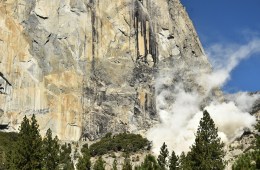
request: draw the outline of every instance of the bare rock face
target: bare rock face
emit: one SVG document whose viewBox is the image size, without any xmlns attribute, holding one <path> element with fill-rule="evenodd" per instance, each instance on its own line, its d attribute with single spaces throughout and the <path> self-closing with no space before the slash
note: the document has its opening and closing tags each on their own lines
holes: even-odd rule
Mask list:
<svg viewBox="0 0 260 170">
<path fill-rule="evenodd" d="M 158 121 L 156 106 L 156 96 L 161 90 L 156 88 L 158 76 L 171 74 L 172 67 L 179 72 L 178 76 L 172 82 L 162 81 L 166 88 L 172 88 L 177 82 L 182 81 L 187 90 L 194 88 L 203 93 L 203 89 L 196 84 L 194 80 L 195 72 L 210 72 L 211 68 L 204 53 L 194 28 L 184 8 L 178 0 L 58 0 L 9 0 L 0 2 L 0 119 L 9 124 L 10 129 L 18 130 L 20 124 L 24 115 L 36 114 L 42 134 L 49 128 L 62 140 L 78 140 L 82 137 L 92 140 L 96 139 L 108 132 L 128 132 L 141 133 Z"/>
<path fill-rule="evenodd" d="M 255 129 L 251 130 L 246 128 L 245 130 L 244 128 L 244 133 L 233 141 L 228 144 L 225 148 L 225 150 L 226 154 L 224 158 L 227 162 L 226 170 L 227 169 L 232 169 L 232 166 L 237 159 L 238 159 L 240 155 L 244 153 L 248 153 L 254 151 L 255 144 L 256 140 L 256 136 L 260 134 L 259 133 L 257 129 Z M 254 103 L 250 111 L 249 109 L 250 114 L 255 116 L 258 123 L 259 120 L 260 122 L 260 99 L 257 99 Z M 251 95 L 258 95 L 260 94 L 259 90 L 258 92 L 250 93 L 248 94 Z"/>
</svg>

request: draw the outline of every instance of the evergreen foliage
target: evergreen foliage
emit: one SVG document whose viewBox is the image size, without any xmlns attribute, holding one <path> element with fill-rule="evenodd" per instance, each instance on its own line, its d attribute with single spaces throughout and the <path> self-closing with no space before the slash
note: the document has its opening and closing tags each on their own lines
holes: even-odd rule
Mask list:
<svg viewBox="0 0 260 170">
<path fill-rule="evenodd" d="M 169 150 L 168 152 L 167 145 L 164 143 L 166 142 L 164 142 L 160 149 L 160 154 L 157 159 L 158 163 L 160 167 L 160 169 L 164 170 L 167 169 L 167 159 L 169 155 Z"/>
<path fill-rule="evenodd" d="M 60 156 L 59 161 L 61 165 L 63 170 L 74 170 L 73 161 L 72 163 L 71 157 L 70 155 L 72 150 L 71 148 L 71 144 L 69 144 L 65 143 L 65 144 L 61 146 L 60 151 Z"/>
<path fill-rule="evenodd" d="M 36 119 L 35 115 L 33 114 L 31 118 L 31 128 L 30 135 L 31 151 L 32 149 L 31 155 L 32 167 L 35 167 L 37 170 L 37 167 L 42 168 L 42 164 L 41 163 L 43 159 L 42 144 L 42 139 L 40 133 L 39 126 Z"/>
<path fill-rule="evenodd" d="M 35 118 L 34 114 L 31 119 L 31 123 L 29 120 L 26 116 L 23 119 L 18 136 L 18 139 L 15 145 L 14 149 L 10 154 L 8 162 L 8 169 L 21 169 L 28 170 L 35 169 L 33 170 L 41 169 L 43 168 L 42 161 L 43 157 L 42 148 L 42 140 L 39 131 L 39 127 Z"/>
<path fill-rule="evenodd" d="M 256 159 L 255 160 L 256 164 L 256 168 L 259 169 L 260 169 L 260 120 L 259 120 L 256 126 L 256 128 L 258 132 L 258 134 L 256 134 L 256 142 L 255 153 L 256 151 L 255 155 L 256 153 Z"/>
<path fill-rule="evenodd" d="M 46 133 L 46 135 L 44 139 L 43 140 L 43 169 L 46 170 L 53 170 L 57 169 L 57 168 L 59 164 L 59 149 L 60 147 L 58 143 L 58 139 L 57 135 L 53 140 L 52 136 L 52 132 L 49 128 Z"/>
<path fill-rule="evenodd" d="M 81 152 L 83 156 L 79 158 L 77 166 L 77 169 L 79 170 L 83 169 L 82 170 L 84 169 L 85 170 L 90 170 L 91 166 L 91 164 L 90 157 L 91 159 L 90 153 L 88 147 L 88 145 L 84 145 L 84 146 L 81 150 Z"/>
<path fill-rule="evenodd" d="M 94 165 L 94 166 L 93 170 L 105 170 L 105 162 L 100 155 L 99 157 L 96 161 Z"/>
<path fill-rule="evenodd" d="M 184 170 L 192 170 L 192 164 L 191 159 L 188 158 L 188 156 L 186 157 L 184 152 L 182 152 L 179 159 L 179 169 Z"/>
<path fill-rule="evenodd" d="M 155 157 L 153 155 L 149 154 L 145 157 L 143 164 L 142 162 L 141 166 L 134 168 L 137 170 L 160 170 L 160 168 L 157 162 Z"/>
<path fill-rule="evenodd" d="M 189 162 L 190 160 L 192 167 L 192 169 L 197 170 L 197 169 L 201 170 L 201 169 L 205 170 L 212 169 L 216 170 L 220 170 L 224 169 L 225 165 L 223 160 L 224 154 L 224 153 L 223 149 L 224 145 L 220 140 L 218 136 L 218 130 L 215 126 L 214 122 L 211 118 L 208 112 L 205 110 L 203 113 L 203 117 L 200 121 L 195 140 L 195 144 L 192 145 L 191 150 L 188 154 L 186 158 Z"/>
<path fill-rule="evenodd" d="M 250 152 L 245 154 L 244 154 L 240 156 L 239 157 L 233 165 L 232 168 L 234 170 L 255 170 L 260 169 L 259 165 L 258 168 L 255 160 L 260 158 L 259 151 L 258 153 L 256 152 Z"/>
<path fill-rule="evenodd" d="M 64 153 L 60 152 L 60 147 L 58 143 L 57 135 L 53 140 L 52 136 L 52 132 L 49 128 L 47 131 L 43 141 L 39 132 L 39 126 L 35 117 L 33 114 L 30 121 L 25 115 L 21 124 L 18 135 L 12 136 L 15 140 L 10 142 L 11 143 L 8 147 L 13 146 L 6 154 L 6 160 L 5 169 L 20 170 L 20 169 L 25 170 L 54 170 L 58 168 L 60 162 L 66 162 L 65 166 L 70 162 L 70 170 L 74 169 L 71 160 L 62 159 L 62 157 L 66 157 Z M 68 155 L 71 153 L 69 151 Z M 66 166 L 65 167 L 66 170 Z"/>
<path fill-rule="evenodd" d="M 6 168 L 7 170 L 8 164 L 7 160 L 10 160 L 10 158 L 7 158 L 11 156 L 10 153 L 13 149 L 15 147 L 15 143 L 18 139 L 18 133 L 10 132 L 11 133 L 0 132 L 0 170 L 5 170 Z"/>
<path fill-rule="evenodd" d="M 150 143 L 146 138 L 144 138 L 140 135 L 133 134 L 129 134 L 123 133 L 124 134 L 120 134 L 113 136 L 110 135 L 112 134 L 107 135 L 98 142 L 95 143 L 91 145 L 89 149 L 90 151 L 91 156 L 102 155 L 107 153 L 110 151 L 116 151 L 114 152 L 120 151 L 127 152 L 127 153 L 131 152 L 135 152 L 144 148 L 149 147 Z"/>
<path fill-rule="evenodd" d="M 169 170 L 178 170 L 179 168 L 179 160 L 178 155 L 177 157 L 175 153 L 173 150 L 170 158 L 169 161 Z"/>
<path fill-rule="evenodd" d="M 9 138 L 12 141 L 10 145 L 6 140 L 0 141 L 0 170 L 3 169 L 42 170 L 55 170 L 59 169 L 68 170 L 75 170 L 70 156 L 72 150 L 70 144 L 65 144 L 59 147 L 57 135 L 53 140 L 51 131 L 49 128 L 43 140 L 42 139 L 39 132 L 39 125 L 38 125 L 34 115 L 33 115 L 30 121 L 25 115 L 18 134 L 10 133 Z M 187 157 L 183 152 L 179 159 L 174 150 L 169 158 L 169 152 L 165 143 L 164 142 L 160 150 L 160 154 L 157 159 L 150 154 L 146 156 L 143 163 L 134 169 L 141 170 L 165 170 L 168 168 L 171 170 L 177 170 L 181 169 L 186 170 L 207 170 L 209 169 L 220 170 L 224 169 L 224 164 L 223 159 L 224 155 L 223 148 L 223 143 L 220 142 L 215 125 L 208 112 L 204 110 L 196 135 L 195 143 L 191 146 L 191 151 L 187 153 Z M 99 157 L 92 168 L 95 170 L 105 170 L 105 163 L 100 155 L 105 154 L 111 151 L 123 151 L 126 156 L 125 157 L 122 169 L 125 170 L 132 170 L 132 165 L 128 155 L 128 153 L 137 151 L 143 149 L 148 149 L 150 146 L 150 142 L 146 139 L 139 135 L 122 133 L 114 136 L 110 133 L 109 133 L 99 141 L 88 147 L 88 145 L 83 145 L 81 152 L 83 156 L 78 159 L 77 169 L 82 170 L 91 170 L 91 156 L 99 155 Z M 255 152 L 246 154 L 240 157 L 238 163 L 234 164 L 233 169 L 237 170 L 248 169 L 256 169 L 260 167 L 259 146 L 260 141 L 259 136 L 257 136 Z M 117 162 L 114 158 L 113 166 L 113 170 L 117 170 Z M 7 149 L 8 147 L 12 146 L 12 150 Z M 259 122 L 257 127 L 260 128 Z"/>
<path fill-rule="evenodd" d="M 258 134 L 256 134 L 256 140 L 254 148 L 253 146 L 254 151 L 246 153 L 240 156 L 239 157 L 235 162 L 232 167 L 233 170 L 242 170 L 246 169 L 247 170 L 251 170 L 260 169 L 260 135 Z M 259 120 L 256 126 L 255 126 L 258 131 L 259 134 L 260 132 L 260 122 Z"/>
</svg>

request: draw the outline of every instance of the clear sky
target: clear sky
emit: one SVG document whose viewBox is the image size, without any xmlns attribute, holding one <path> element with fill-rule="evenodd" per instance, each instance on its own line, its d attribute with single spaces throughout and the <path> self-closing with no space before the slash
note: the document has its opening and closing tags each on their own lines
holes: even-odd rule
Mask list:
<svg viewBox="0 0 260 170">
<path fill-rule="evenodd" d="M 206 49 L 215 44 L 221 44 L 228 45 L 232 46 L 233 44 L 240 45 L 247 44 L 251 40 L 255 38 L 260 39 L 260 0 L 181 0 L 182 4 L 185 6 L 188 13 L 193 22 L 202 43 L 205 49 Z M 227 92 L 248 91 L 260 91 L 260 54 L 258 53 L 245 60 L 242 60 L 238 66 L 231 72 L 231 79 L 222 89 Z"/>
</svg>

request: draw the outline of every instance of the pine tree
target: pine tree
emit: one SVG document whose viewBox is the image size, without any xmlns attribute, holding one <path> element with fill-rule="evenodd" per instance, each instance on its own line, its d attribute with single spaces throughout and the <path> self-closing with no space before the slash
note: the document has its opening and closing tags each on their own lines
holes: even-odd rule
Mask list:
<svg viewBox="0 0 260 170">
<path fill-rule="evenodd" d="M 223 148 L 224 144 L 221 142 L 219 137 L 218 136 L 218 130 L 215 126 L 214 122 L 211 118 L 208 112 L 205 110 L 203 113 L 203 117 L 200 121 L 195 140 L 195 144 L 192 145 L 191 150 L 188 154 L 187 157 L 192 163 L 192 169 L 196 170 L 199 169 L 207 170 L 210 169 L 219 170 L 224 169 L 225 165 L 223 160 L 224 154 Z"/>
<path fill-rule="evenodd" d="M 170 158 L 169 161 L 169 170 L 178 170 L 179 168 L 179 160 L 178 155 L 177 157 L 175 153 L 173 150 Z"/>
<path fill-rule="evenodd" d="M 186 153 L 182 152 L 179 159 L 179 169 L 184 170 L 192 170 L 192 166 L 191 165 L 192 163 L 188 157 L 188 154 L 186 157 L 185 154 Z"/>
<path fill-rule="evenodd" d="M 21 168 L 27 165 L 29 160 L 28 159 L 29 155 L 30 157 L 30 144 L 28 144 L 28 139 L 31 127 L 30 126 L 30 122 L 25 115 L 21 124 L 17 142 L 13 151 L 11 154 L 10 158 L 13 158 L 13 164 L 11 164 L 9 168 L 12 169 L 17 169 L 18 167 L 22 167 Z"/>
<path fill-rule="evenodd" d="M 92 169 L 97 170 L 105 170 L 105 162 L 102 158 L 101 155 L 96 161 L 94 165 L 94 168 Z"/>
<path fill-rule="evenodd" d="M 136 168 L 136 169 L 141 170 L 160 170 L 160 168 L 156 160 L 156 159 L 153 155 L 149 154 L 147 155 L 146 156 L 144 161 L 141 165 L 141 166 Z"/>
<path fill-rule="evenodd" d="M 42 139 L 39 130 L 39 126 L 36 119 L 34 113 L 31 119 L 31 130 L 30 134 L 31 144 L 31 151 L 32 149 L 31 156 L 31 165 L 32 169 L 40 169 L 42 168 L 42 164 L 41 164 L 43 156 L 42 151 Z"/>
<path fill-rule="evenodd" d="M 12 162 L 13 162 L 10 168 L 11 169 L 20 169 L 29 170 L 33 169 L 35 170 L 42 169 L 42 160 L 43 156 L 42 151 L 42 140 L 39 131 L 39 125 L 38 125 L 34 114 L 31 119 L 31 124 L 28 118 L 25 116 L 21 124 L 21 125 L 18 137 L 18 141 L 17 141 L 13 152 L 11 158 L 13 159 Z"/>
<path fill-rule="evenodd" d="M 46 133 L 46 135 L 44 139 L 43 140 L 43 166 L 45 170 L 52 170 L 56 169 L 59 163 L 59 147 L 57 135 L 53 140 L 52 137 L 52 132 L 49 128 Z"/>
<path fill-rule="evenodd" d="M 90 158 L 91 158 L 89 150 L 87 144 L 85 148 L 84 146 L 81 151 L 83 155 L 84 156 L 80 157 L 77 165 L 77 169 L 80 170 L 90 170 L 91 166 L 91 163 Z"/>
<path fill-rule="evenodd" d="M 157 159 L 159 165 L 162 170 L 168 169 L 167 168 L 167 158 L 169 154 L 169 152 L 167 148 L 167 144 L 166 146 L 165 141 L 160 149 L 160 154 Z"/>
<path fill-rule="evenodd" d="M 72 144 L 69 144 L 65 143 L 65 144 L 61 146 L 60 153 L 59 161 L 62 165 L 63 166 L 63 170 L 74 170 L 73 162 L 72 162 L 71 158 L 70 154 L 71 156 L 71 150 L 72 152 L 71 145 Z"/>
</svg>

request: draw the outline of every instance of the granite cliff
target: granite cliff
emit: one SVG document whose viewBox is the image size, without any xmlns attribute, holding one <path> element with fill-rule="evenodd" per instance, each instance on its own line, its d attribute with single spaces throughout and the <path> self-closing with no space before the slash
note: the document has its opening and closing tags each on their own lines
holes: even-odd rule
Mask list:
<svg viewBox="0 0 260 170">
<path fill-rule="evenodd" d="M 205 89 L 195 82 L 196 74 L 211 72 L 211 67 L 205 55 L 192 23 L 179 0 L 50 0 L 0 0 L 0 121 L 1 125 L 8 125 L 9 130 L 17 130 L 24 116 L 36 114 L 42 134 L 49 128 L 63 140 L 79 140 L 80 138 L 94 140 L 109 132 L 119 133 L 124 132 L 142 133 L 159 121 L 157 110 L 157 103 L 156 96 L 162 91 L 156 87 L 158 82 L 167 89 L 172 89 L 180 80 L 187 91 L 194 89 L 200 93 L 206 93 Z M 171 74 L 172 67 L 177 71 L 177 76 L 169 81 L 163 77 Z M 221 96 L 220 90 L 213 90 L 210 95 Z M 173 100 L 169 94 L 168 103 L 172 102 Z"/>
</svg>

